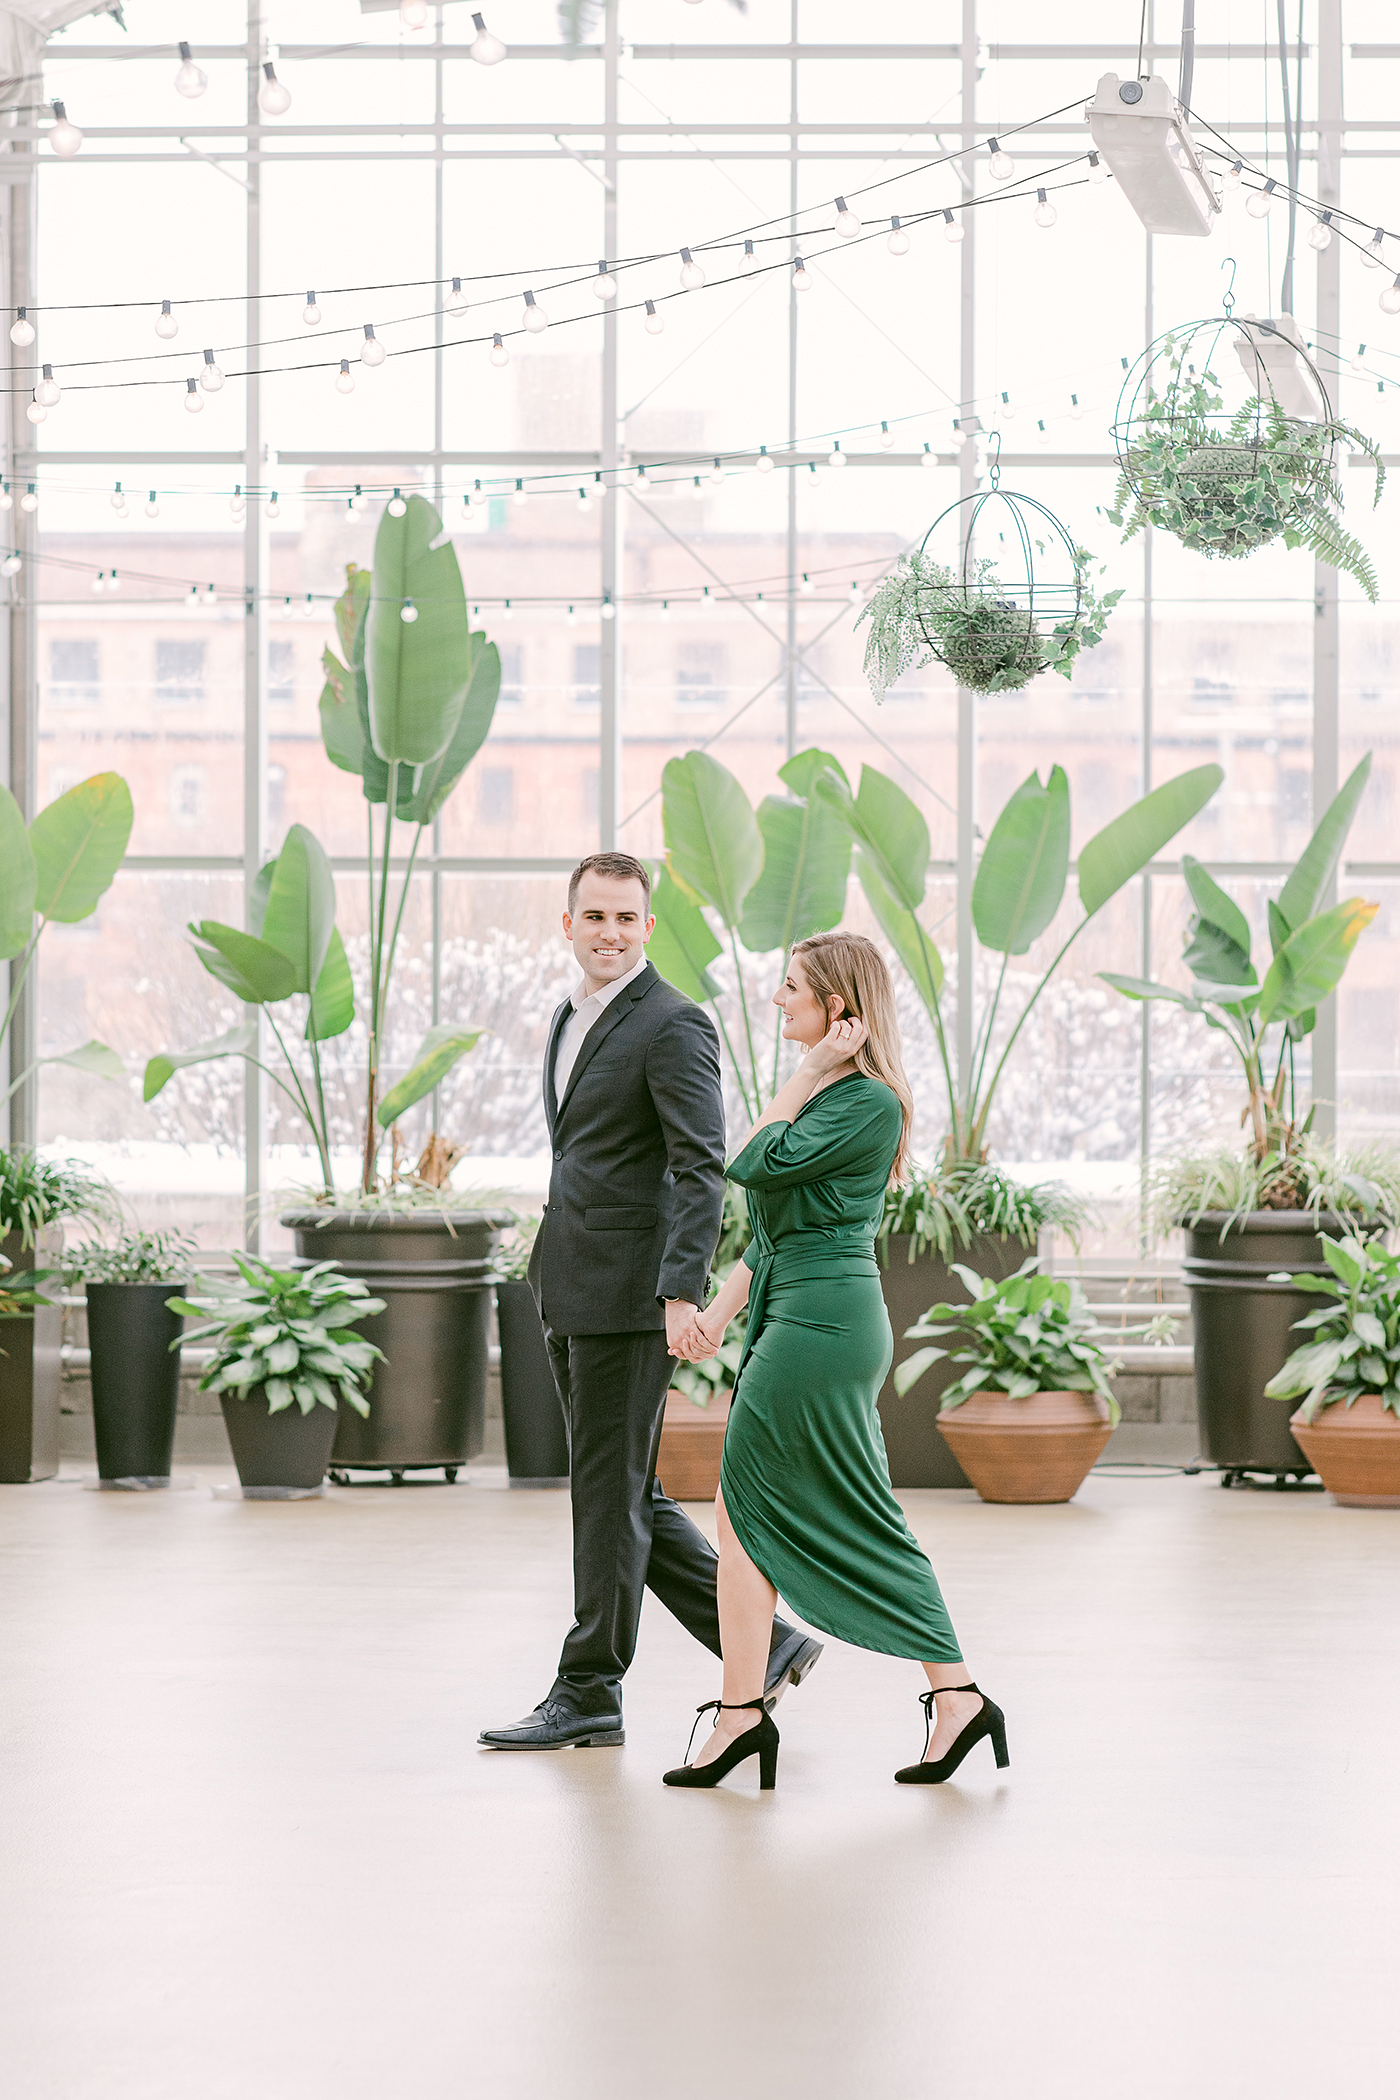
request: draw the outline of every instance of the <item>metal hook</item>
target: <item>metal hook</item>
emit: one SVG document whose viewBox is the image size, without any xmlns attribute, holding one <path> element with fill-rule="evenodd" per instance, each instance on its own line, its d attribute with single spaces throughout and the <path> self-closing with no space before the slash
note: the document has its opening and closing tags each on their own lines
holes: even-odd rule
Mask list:
<svg viewBox="0 0 1400 2100">
<path fill-rule="evenodd" d="M 1001 434 L 998 428 L 988 434 L 988 467 L 990 487 L 994 490 L 999 487 L 1000 467 Z M 995 452 L 990 451 L 994 444 Z"/>
<path fill-rule="evenodd" d="M 1222 296 L 1222 304 L 1227 317 L 1232 315 L 1234 301 L 1233 290 L 1237 268 L 1236 259 L 1232 256 L 1223 257 L 1221 266 L 1222 270 L 1228 265 L 1231 273 L 1230 280 L 1225 292 Z"/>
</svg>

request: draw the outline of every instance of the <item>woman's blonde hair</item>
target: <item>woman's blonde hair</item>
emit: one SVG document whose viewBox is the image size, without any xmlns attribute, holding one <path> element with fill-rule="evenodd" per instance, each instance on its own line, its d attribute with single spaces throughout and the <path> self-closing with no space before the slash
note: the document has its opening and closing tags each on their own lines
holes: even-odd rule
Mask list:
<svg viewBox="0 0 1400 2100">
<path fill-rule="evenodd" d="M 801 957 L 809 987 L 825 1007 L 833 997 L 840 997 L 845 1013 L 863 1019 L 869 1033 L 853 1059 L 858 1070 L 888 1086 L 900 1102 L 903 1118 L 901 1134 L 891 1173 L 891 1182 L 902 1181 L 907 1165 L 913 1116 L 913 1098 L 902 1060 L 902 1045 L 892 985 L 884 959 L 872 941 L 864 935 L 837 930 L 815 935 L 795 945 L 792 954 Z"/>
</svg>

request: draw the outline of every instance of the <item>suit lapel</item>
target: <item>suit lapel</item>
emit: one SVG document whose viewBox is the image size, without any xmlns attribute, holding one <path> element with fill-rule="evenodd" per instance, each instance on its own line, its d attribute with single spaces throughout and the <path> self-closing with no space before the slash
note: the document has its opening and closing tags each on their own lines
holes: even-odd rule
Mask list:
<svg viewBox="0 0 1400 2100">
<path fill-rule="evenodd" d="M 565 1024 L 573 1010 L 571 1000 L 566 999 L 557 1010 L 551 1023 L 544 1063 L 543 1090 L 549 1133 L 552 1139 L 559 1111 L 554 1078 L 559 1041 Z"/>
<path fill-rule="evenodd" d="M 629 1015 L 635 1005 L 650 989 L 657 980 L 657 973 L 650 964 L 626 990 L 615 997 L 585 1035 L 574 1063 L 563 1099 L 558 1104 L 555 1121 L 561 1118 L 576 1089 L 582 1073 L 601 1044 L 617 1025 Z"/>
</svg>

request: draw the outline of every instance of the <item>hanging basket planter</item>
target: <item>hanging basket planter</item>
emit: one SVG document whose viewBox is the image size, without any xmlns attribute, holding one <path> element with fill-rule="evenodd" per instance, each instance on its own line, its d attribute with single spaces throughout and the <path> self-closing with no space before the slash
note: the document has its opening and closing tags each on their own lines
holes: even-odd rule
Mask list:
<svg viewBox="0 0 1400 2100">
<path fill-rule="evenodd" d="M 1375 572 L 1363 545 L 1342 526 L 1343 493 L 1338 473 L 1345 451 L 1355 448 L 1375 464 L 1374 502 L 1378 502 L 1386 474 L 1375 441 L 1335 417 L 1324 380 L 1290 316 L 1270 322 L 1229 314 L 1189 324 L 1159 337 L 1142 353 L 1124 380 L 1113 427 L 1120 472 L 1109 519 L 1129 537 L 1148 524 L 1170 534 L 1184 546 L 1212 558 L 1239 559 L 1280 540 L 1352 576 L 1373 603 L 1379 594 Z M 1232 410 L 1222 378 L 1238 357 L 1246 395 Z"/>
<path fill-rule="evenodd" d="M 1036 499 L 1001 489 L 996 462 L 992 463 L 990 488 L 950 506 L 935 520 L 918 549 L 906 554 L 878 587 L 856 623 L 871 622 L 863 665 L 877 703 L 908 672 L 936 661 L 946 665 L 960 685 L 980 693 L 1015 692 L 1049 669 L 1069 679 L 1075 657 L 1101 640 L 1109 612 L 1123 594 L 1119 589 L 1099 597 L 1090 583 L 1094 557 L 1076 545 L 1060 521 Z M 937 534 L 956 524 L 951 566 L 938 561 L 928 551 Z M 993 538 L 1003 551 L 995 557 L 975 552 Z"/>
</svg>

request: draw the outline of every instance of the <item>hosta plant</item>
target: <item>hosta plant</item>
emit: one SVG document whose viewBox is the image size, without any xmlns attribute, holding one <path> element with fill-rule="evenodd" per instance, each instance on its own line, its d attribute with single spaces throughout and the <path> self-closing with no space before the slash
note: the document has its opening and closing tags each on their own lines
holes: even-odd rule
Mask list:
<svg viewBox="0 0 1400 2100">
<path fill-rule="evenodd" d="M 1337 1239 L 1322 1235 L 1322 1247 L 1331 1275 L 1289 1274 L 1271 1279 L 1331 1301 L 1293 1324 L 1297 1330 L 1310 1331 L 1313 1338 L 1296 1349 L 1265 1389 L 1267 1396 L 1284 1400 L 1303 1399 L 1302 1416 L 1309 1423 L 1321 1408 L 1343 1401 L 1349 1407 L 1362 1393 L 1378 1393 L 1383 1405 L 1400 1419 L 1400 1261 L 1379 1243 L 1348 1236 Z"/>
<path fill-rule="evenodd" d="M 245 1394 L 261 1387 L 271 1414 L 296 1404 L 305 1415 L 318 1403 L 334 1410 L 342 1401 L 363 1416 L 370 1410 L 362 1392 L 383 1352 L 353 1331 L 353 1324 L 384 1309 L 385 1301 L 370 1296 L 366 1285 L 329 1262 L 287 1271 L 253 1257 L 233 1253 L 240 1280 L 208 1279 L 198 1296 L 171 1298 L 169 1308 L 201 1323 L 180 1338 L 186 1344 L 213 1343 L 213 1357 L 200 1389 Z"/>
</svg>

